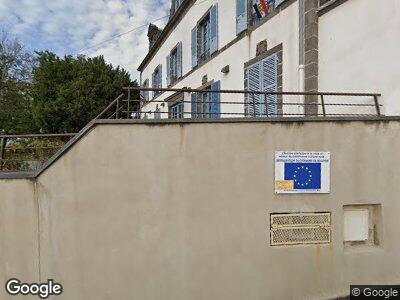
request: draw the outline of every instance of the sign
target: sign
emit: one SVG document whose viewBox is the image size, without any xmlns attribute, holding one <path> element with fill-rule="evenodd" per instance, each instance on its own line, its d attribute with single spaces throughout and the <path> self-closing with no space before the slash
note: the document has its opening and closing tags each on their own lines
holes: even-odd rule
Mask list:
<svg viewBox="0 0 400 300">
<path fill-rule="evenodd" d="M 275 193 L 330 193 L 330 152 L 279 151 L 275 152 Z"/>
</svg>

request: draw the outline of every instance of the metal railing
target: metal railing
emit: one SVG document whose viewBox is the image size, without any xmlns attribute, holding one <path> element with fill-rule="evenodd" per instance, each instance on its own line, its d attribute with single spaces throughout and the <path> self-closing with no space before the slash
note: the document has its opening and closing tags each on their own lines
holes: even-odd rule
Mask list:
<svg viewBox="0 0 400 300">
<path fill-rule="evenodd" d="M 18 135 L 0 135 L 0 172 L 33 172 L 37 170 L 51 157 L 66 143 L 76 134 L 72 133 L 67 133 L 65 134 L 40 134 Z"/>
<path fill-rule="evenodd" d="M 329 92 L 274 92 L 239 90 L 226 90 L 192 89 L 130 87 L 124 87 L 124 92 L 107 107 L 96 119 L 141 119 L 151 117 L 156 113 L 164 118 L 172 118 L 168 107 L 173 101 L 174 96 L 181 94 L 186 95 L 179 102 L 184 103 L 183 118 L 221 118 L 226 117 L 249 118 L 296 117 L 335 117 L 358 116 L 381 116 L 382 105 L 379 101 L 380 93 L 351 93 Z M 212 99 L 198 101 L 196 113 L 193 113 L 193 102 L 190 97 L 192 93 L 202 94 L 220 94 L 217 113 L 206 108 L 216 104 Z M 137 99 L 132 99 L 131 94 L 141 92 L 156 91 L 166 96 L 161 95 L 155 99 L 147 101 L 143 98 Z M 165 108 L 156 110 L 157 103 Z"/>
</svg>

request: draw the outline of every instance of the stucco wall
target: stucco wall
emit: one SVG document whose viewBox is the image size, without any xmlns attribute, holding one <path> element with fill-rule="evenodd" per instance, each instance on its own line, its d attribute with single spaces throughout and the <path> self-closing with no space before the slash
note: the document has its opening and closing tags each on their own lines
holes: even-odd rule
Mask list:
<svg viewBox="0 0 400 300">
<path fill-rule="evenodd" d="M 7 280 L 13 278 L 17 278 L 25 282 L 35 282 L 39 281 L 38 238 L 38 208 L 34 193 L 34 183 L 29 180 L 0 180 L 0 281 L 2 288 L 0 288 L 0 299 L 8 299 L 4 286 Z M 12 297 L 12 299 L 22 299 L 25 297 Z"/>
<path fill-rule="evenodd" d="M 54 278 L 63 284 L 65 292 L 59 299 L 211 299 L 319 299 L 348 294 L 350 283 L 397 283 L 400 278 L 398 215 L 400 211 L 398 159 L 400 140 L 396 138 L 400 129 L 400 122 L 361 122 L 246 123 L 98 125 L 38 178 L 38 192 L 41 210 L 41 273 L 43 279 Z M 274 154 L 275 150 L 323 150 L 331 152 L 331 193 L 327 195 L 274 195 Z M 328 211 L 332 213 L 332 243 L 325 246 L 270 247 L 269 239 L 269 214 L 276 212 L 296 212 Z M 343 247 L 343 204 L 382 203 L 383 217 L 383 246 L 345 251 Z"/>
<path fill-rule="evenodd" d="M 319 90 L 325 91 L 370 92 L 382 92 L 382 101 L 384 105 L 384 113 L 388 115 L 400 115 L 400 108 L 398 100 L 400 96 L 400 91 L 398 84 L 400 73 L 397 60 L 400 43 L 400 2 L 396 0 L 386 0 L 379 3 L 372 0 L 350 0 L 319 17 Z"/>
<path fill-rule="evenodd" d="M 173 88 L 181 88 L 185 87 L 196 88 L 202 86 L 202 77 L 207 74 L 208 80 L 221 81 L 221 89 L 229 89 L 244 90 L 244 64 L 256 56 L 256 46 L 260 41 L 267 40 L 269 49 L 281 44 L 283 48 L 283 91 L 297 91 L 299 83 L 298 75 L 299 53 L 299 31 L 298 2 L 296 1 L 271 19 L 251 32 L 207 63 L 176 84 Z M 236 38 L 236 0 L 212 1 L 197 1 L 179 23 L 144 69 L 141 75 L 142 82 L 146 79 L 150 80 L 151 86 L 151 75 L 159 64 L 163 64 L 162 86 L 166 88 L 166 57 L 178 42 L 182 42 L 182 53 L 183 75 L 187 74 L 192 68 L 191 55 L 191 30 L 213 4 L 218 3 L 218 49 L 221 49 Z M 222 104 L 221 112 L 237 113 L 244 113 L 244 105 L 230 105 Z M 245 96 L 238 94 L 221 95 L 221 101 L 234 101 L 243 102 Z M 155 111 L 156 105 L 161 103 L 151 103 L 146 105 L 143 111 Z M 299 102 L 298 97 L 291 96 L 284 100 L 288 102 Z M 225 75 L 220 70 L 228 64 L 231 72 Z M 162 100 L 171 95 L 171 93 L 165 93 L 156 99 Z M 292 106 L 285 106 L 286 111 L 297 109 Z M 190 103 L 186 103 L 185 111 L 190 112 Z M 161 111 L 168 112 L 168 106 L 166 105 Z M 189 96 L 185 101 L 191 101 Z M 190 118 L 190 113 L 185 116 Z M 164 113 L 163 118 L 168 117 Z M 150 113 L 149 117 L 153 117 Z"/>
</svg>

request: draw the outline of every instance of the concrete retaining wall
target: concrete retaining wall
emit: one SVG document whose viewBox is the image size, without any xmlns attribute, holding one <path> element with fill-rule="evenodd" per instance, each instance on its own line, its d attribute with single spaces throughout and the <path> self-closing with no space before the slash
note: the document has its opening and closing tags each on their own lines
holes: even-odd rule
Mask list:
<svg viewBox="0 0 400 300">
<path fill-rule="evenodd" d="M 398 226 L 400 207 L 399 139 L 400 125 L 398 121 L 373 121 L 333 122 L 276 122 L 119 124 L 97 125 L 37 178 L 35 188 L 30 181 L 0 181 L 2 196 L 0 208 L 2 229 L 7 239 L 1 238 L 3 267 L 1 279 L 17 276 L 29 279 L 38 277 L 37 234 L 37 208 L 33 195 L 37 195 L 40 205 L 40 279 L 53 278 L 64 285 L 64 293 L 59 299 L 323 299 L 349 294 L 349 284 L 394 283 L 400 281 L 400 244 Z M 326 195 L 274 195 L 274 152 L 279 150 L 331 151 L 331 193 Z M 271 247 L 269 239 L 269 214 L 277 212 L 302 212 L 324 211 L 332 213 L 332 242 L 328 245 Z M 383 236 L 379 247 L 358 247 L 348 250 L 343 247 L 343 206 L 350 204 L 382 204 Z M 20 240 L 9 239 L 14 230 L 21 234 Z"/>
</svg>

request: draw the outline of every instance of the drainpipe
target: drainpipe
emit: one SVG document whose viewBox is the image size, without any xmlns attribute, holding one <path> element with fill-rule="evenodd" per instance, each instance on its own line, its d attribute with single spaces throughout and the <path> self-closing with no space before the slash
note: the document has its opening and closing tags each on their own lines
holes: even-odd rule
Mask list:
<svg viewBox="0 0 400 300">
<path fill-rule="evenodd" d="M 305 27 L 304 20 L 304 0 L 300 0 L 298 1 L 299 5 L 299 57 L 298 78 L 299 78 L 298 87 L 299 92 L 304 92 L 305 90 L 305 68 L 304 61 L 305 63 L 304 46 L 304 25 Z M 296 113 L 303 114 L 304 114 L 306 108 L 302 105 L 298 105 L 298 112 Z M 299 99 L 299 103 L 305 103 L 305 96 L 300 94 Z"/>
</svg>

